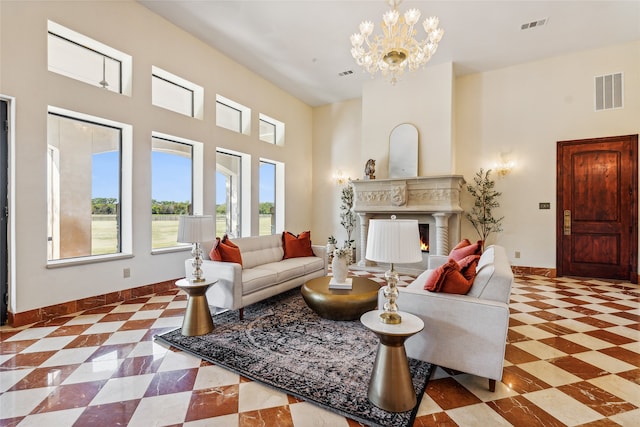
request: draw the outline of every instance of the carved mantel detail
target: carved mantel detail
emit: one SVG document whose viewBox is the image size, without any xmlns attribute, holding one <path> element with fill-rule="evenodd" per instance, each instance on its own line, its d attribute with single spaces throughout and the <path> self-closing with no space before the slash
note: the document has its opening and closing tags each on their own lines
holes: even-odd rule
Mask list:
<svg viewBox="0 0 640 427">
<path fill-rule="evenodd" d="M 354 211 L 360 219 L 360 238 L 361 258 L 358 264 L 363 265 L 367 264 L 364 258 L 369 219 L 393 214 L 404 217 L 421 217 L 427 215 L 433 217 L 436 223 L 436 242 L 435 254 L 448 254 L 450 239 L 457 241 L 460 239 L 460 223 L 463 210 L 460 205 L 461 193 L 465 180 L 461 175 L 441 175 L 410 178 L 401 178 L 353 181 L 354 191 Z"/>
</svg>

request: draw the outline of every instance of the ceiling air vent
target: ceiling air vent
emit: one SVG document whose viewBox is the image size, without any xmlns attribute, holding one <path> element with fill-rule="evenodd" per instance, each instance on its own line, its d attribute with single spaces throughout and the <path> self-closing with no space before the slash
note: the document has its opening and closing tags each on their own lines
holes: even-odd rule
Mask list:
<svg viewBox="0 0 640 427">
<path fill-rule="evenodd" d="M 533 28 L 540 27 L 546 24 L 548 20 L 548 18 L 544 18 L 542 19 L 525 23 L 521 25 L 521 30 L 531 29 Z"/>
<path fill-rule="evenodd" d="M 622 88 L 623 84 L 623 73 L 616 73 L 614 74 L 604 75 L 595 77 L 595 110 L 598 111 L 613 109 L 623 108 L 623 92 Z"/>
<path fill-rule="evenodd" d="M 350 75 L 354 73 L 352 70 L 348 70 L 338 73 L 338 76 L 342 77 L 345 76 Z"/>
</svg>

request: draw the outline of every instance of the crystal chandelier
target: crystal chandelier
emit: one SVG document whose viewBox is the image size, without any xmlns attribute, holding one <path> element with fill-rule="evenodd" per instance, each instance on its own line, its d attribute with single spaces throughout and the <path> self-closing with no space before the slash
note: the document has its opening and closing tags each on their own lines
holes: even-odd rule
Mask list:
<svg viewBox="0 0 640 427">
<path fill-rule="evenodd" d="M 426 38 L 420 41 L 414 38 L 418 31 L 413 27 L 420 20 L 421 12 L 416 9 L 408 9 L 402 17 L 396 8 L 403 0 L 387 0 L 392 9 L 384 13 L 382 25 L 383 35 L 376 35 L 370 38 L 375 25 L 370 21 L 363 21 L 359 27 L 360 33 L 353 34 L 350 39 L 352 44 L 351 54 L 359 65 L 372 75 L 379 71 L 394 84 L 407 68 L 412 72 L 427 63 L 436 51 L 444 32 L 441 28 L 438 28 L 439 20 L 436 16 L 427 18 L 423 23 L 423 27 L 427 34 Z"/>
</svg>

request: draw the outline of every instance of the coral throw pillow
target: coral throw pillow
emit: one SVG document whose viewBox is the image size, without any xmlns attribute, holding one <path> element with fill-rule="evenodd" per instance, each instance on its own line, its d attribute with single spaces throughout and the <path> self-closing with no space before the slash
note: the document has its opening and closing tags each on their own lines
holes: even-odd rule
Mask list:
<svg viewBox="0 0 640 427">
<path fill-rule="evenodd" d="M 435 268 L 434 272 L 428 277 L 423 289 L 433 292 L 439 292 L 457 294 L 466 294 L 471 287 L 473 280 L 467 280 L 461 273 L 457 262 L 451 259 L 449 261 L 436 269 Z"/>
<path fill-rule="evenodd" d="M 482 255 L 482 242 L 477 240 L 477 243 L 468 245 L 461 247 L 457 247 L 452 250 L 449 255 L 449 258 L 454 260 L 459 261 L 466 257 L 470 255 Z"/>
<path fill-rule="evenodd" d="M 471 245 L 471 243 L 468 239 L 464 238 L 466 239 L 461 240 L 453 249 L 452 251 L 458 249 Z"/>
<path fill-rule="evenodd" d="M 477 266 L 481 255 L 470 255 L 466 257 L 457 262 L 459 269 L 461 273 L 467 280 L 472 282 L 475 279 Z"/>
<path fill-rule="evenodd" d="M 213 247 L 209 255 L 211 260 L 217 261 L 238 263 L 238 264 L 242 265 L 242 259 L 240 249 L 225 235 L 222 240 L 217 237 L 216 242 Z"/>
<path fill-rule="evenodd" d="M 284 255 L 283 259 L 314 256 L 311 245 L 310 231 L 303 232 L 296 236 L 289 232 L 285 231 L 283 234 L 283 241 Z"/>
</svg>

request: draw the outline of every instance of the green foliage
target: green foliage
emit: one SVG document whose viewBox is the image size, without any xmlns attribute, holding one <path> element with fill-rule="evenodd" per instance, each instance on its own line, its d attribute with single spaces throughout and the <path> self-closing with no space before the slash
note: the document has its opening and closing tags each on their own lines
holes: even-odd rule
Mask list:
<svg viewBox="0 0 640 427">
<path fill-rule="evenodd" d="M 504 217 L 496 218 L 493 215 L 493 209 L 500 206 L 498 199 L 503 194 L 494 190 L 495 181 L 490 178 L 491 169 L 484 172 L 482 168 L 474 177 L 474 184 L 467 185 L 467 189 L 475 201 L 471 212 L 466 212 L 465 217 L 469 220 L 480 237 L 484 244 L 491 233 L 496 233 L 502 231 L 501 225 Z"/>
<path fill-rule="evenodd" d="M 216 206 L 216 214 L 221 215 L 226 215 L 227 208 L 226 204 L 223 203 Z"/>
<path fill-rule="evenodd" d="M 93 198 L 92 201 L 92 214 L 113 215 L 117 213 L 117 199 L 113 198 Z"/>
<path fill-rule="evenodd" d="M 190 212 L 190 202 L 160 201 L 152 200 L 152 214 L 188 215 Z"/>
<path fill-rule="evenodd" d="M 345 229 L 347 233 L 347 239 L 345 242 L 345 247 L 351 247 L 353 243 L 351 235 L 356 224 L 356 215 L 353 211 L 354 193 L 353 185 L 349 184 L 342 189 L 341 194 L 341 199 L 340 214 L 341 224 Z"/>
<path fill-rule="evenodd" d="M 273 203 L 271 202 L 263 202 L 259 204 L 259 214 L 269 214 L 269 215 L 273 213 L 272 211 L 274 207 Z"/>
</svg>

